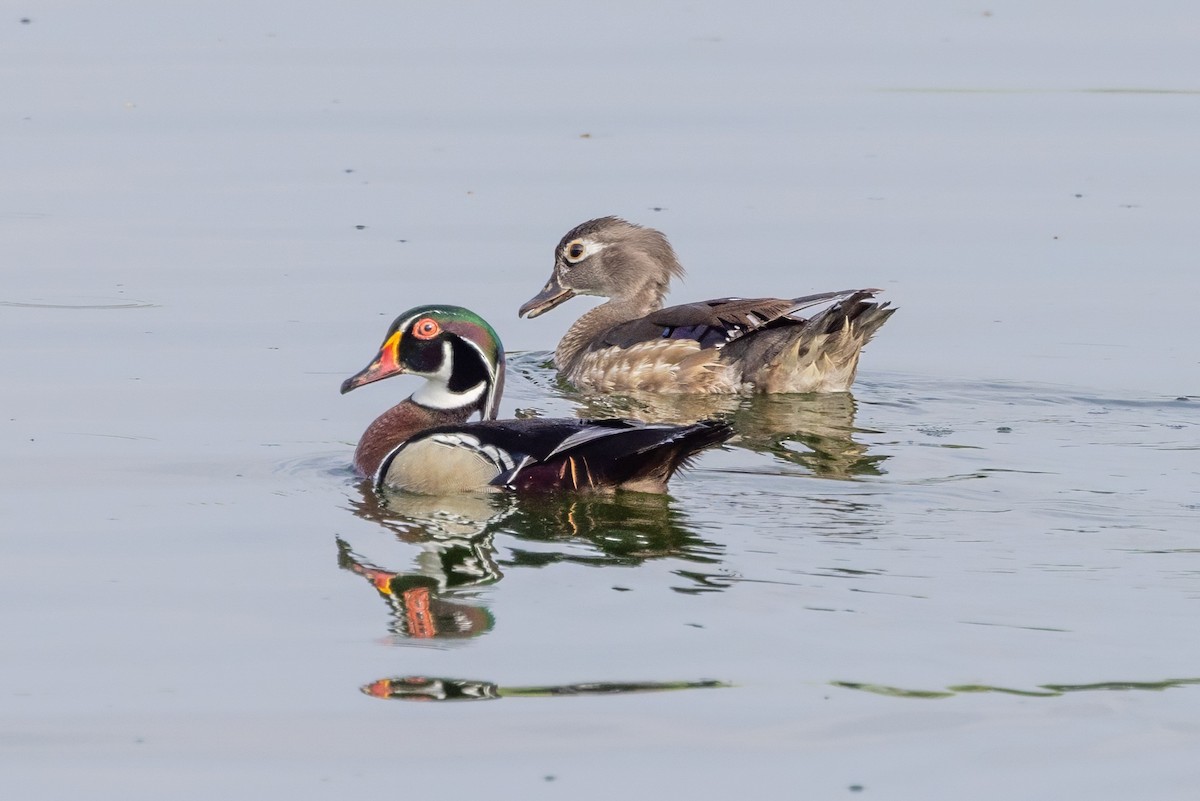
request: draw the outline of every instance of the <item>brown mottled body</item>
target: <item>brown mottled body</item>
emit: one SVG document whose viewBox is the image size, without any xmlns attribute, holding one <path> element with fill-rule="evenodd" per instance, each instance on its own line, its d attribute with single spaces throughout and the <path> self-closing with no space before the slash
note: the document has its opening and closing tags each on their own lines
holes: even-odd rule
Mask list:
<svg viewBox="0 0 1200 801">
<path fill-rule="evenodd" d="M 895 310 L 870 299 L 879 290 L 867 289 L 825 293 L 797 298 L 722 299 L 665 308 L 663 302 L 671 279 L 684 272 L 662 232 L 610 217 L 585 222 L 564 236 L 557 249 L 554 272 L 542 291 L 522 307 L 520 312 L 534 318 L 579 293 L 611 298 L 580 317 L 568 330 L 555 349 L 555 363 L 562 375 L 583 391 L 603 393 L 642 391 L 679 394 L 798 393 L 846 391 L 855 379 L 861 349 Z M 811 317 L 800 316 L 802 311 L 820 305 L 826 306 Z"/>
<path fill-rule="evenodd" d="M 556 360 L 556 364 L 571 383 L 583 392 L 616 393 L 638 390 L 667 393 L 726 394 L 743 391 L 739 371 L 721 361 L 719 351 L 713 348 L 703 348 L 694 340 L 669 340 L 665 339 L 635 344 L 625 348 L 613 347 L 577 353 L 571 360 Z"/>
<path fill-rule="evenodd" d="M 594 343 L 603 342 L 611 326 L 598 315 L 590 319 L 586 314 L 570 328 L 555 353 L 555 362 L 566 378 L 582 391 L 608 393 L 639 390 L 674 394 L 799 393 L 847 391 L 855 379 L 861 349 L 895 310 L 861 299 L 869 295 L 863 291 L 809 319 L 779 316 L 741 336 L 718 346 L 706 346 L 691 338 L 659 338 L 621 346 L 596 347 Z M 792 302 L 772 299 L 761 302 L 790 307 Z"/>
</svg>

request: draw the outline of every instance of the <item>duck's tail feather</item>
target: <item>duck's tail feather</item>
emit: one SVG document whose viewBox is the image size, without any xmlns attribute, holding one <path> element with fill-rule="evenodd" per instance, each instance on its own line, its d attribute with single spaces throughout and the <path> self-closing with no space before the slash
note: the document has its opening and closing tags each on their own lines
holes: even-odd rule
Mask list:
<svg viewBox="0 0 1200 801">
<path fill-rule="evenodd" d="M 775 393 L 796 393 L 848 391 L 855 378 L 861 350 L 896 310 L 887 303 L 874 301 L 875 288 L 794 299 L 795 306 L 789 319 L 755 335 L 738 348 L 737 358 L 746 366 L 745 379 L 759 391 Z M 840 299 L 806 319 L 797 314 L 799 310 L 830 300 L 832 296 Z"/>
<path fill-rule="evenodd" d="M 626 458 L 618 461 L 629 474 L 618 483 L 624 489 L 647 492 L 665 492 L 668 480 L 679 470 L 691 466 L 696 456 L 703 450 L 726 441 L 734 434 L 733 430 L 727 423 L 717 420 L 703 420 L 687 426 L 673 426 L 666 430 L 664 435 L 632 452 Z"/>
</svg>

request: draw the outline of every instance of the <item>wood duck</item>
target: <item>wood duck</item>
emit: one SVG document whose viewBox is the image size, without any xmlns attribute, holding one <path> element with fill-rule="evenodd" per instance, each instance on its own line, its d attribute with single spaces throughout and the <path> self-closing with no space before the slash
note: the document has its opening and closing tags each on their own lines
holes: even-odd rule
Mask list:
<svg viewBox="0 0 1200 801">
<path fill-rule="evenodd" d="M 794 298 L 726 298 L 662 308 L 671 279 L 685 273 L 663 233 L 609 216 L 585 222 L 566 234 L 556 248 L 554 270 L 543 290 L 519 309 L 519 316 L 537 317 L 578 294 L 611 298 L 583 315 L 569 328 L 555 350 L 555 366 L 575 387 L 586 392 L 624 392 L 634 390 L 676 393 L 795 393 L 847 391 L 854 380 L 861 349 L 896 309 L 868 300 L 881 290 L 867 289 L 830 292 Z M 813 316 L 801 316 L 801 311 L 823 305 Z"/>
<path fill-rule="evenodd" d="M 495 420 L 504 381 L 504 352 L 498 336 L 485 320 L 463 307 L 430 304 L 409 310 L 394 320 L 375 359 L 365 368 L 342 383 L 341 393 L 404 372 L 425 378 L 425 384 L 405 400 L 382 414 L 366 429 L 355 451 L 354 465 L 361 474 L 373 477 L 376 489 L 391 488 L 432 495 L 505 489 L 523 492 L 562 490 L 589 492 L 622 489 L 662 494 L 671 475 L 702 449 L 728 439 L 733 431 L 724 423 L 708 421 L 682 426 L 619 420 L 539 419 Z M 477 411 L 481 421 L 466 422 Z"/>
</svg>

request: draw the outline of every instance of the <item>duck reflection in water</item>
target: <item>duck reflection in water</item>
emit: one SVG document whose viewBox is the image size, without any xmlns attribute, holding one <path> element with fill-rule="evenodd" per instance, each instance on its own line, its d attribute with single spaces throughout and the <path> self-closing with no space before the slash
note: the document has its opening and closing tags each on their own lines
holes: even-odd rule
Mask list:
<svg viewBox="0 0 1200 801">
<path fill-rule="evenodd" d="M 434 497 L 395 492 L 377 493 L 364 481 L 350 504 L 355 515 L 383 526 L 403 542 L 421 547 L 412 570 L 395 571 L 379 566 L 355 551 L 348 541 L 337 538 L 339 566 L 368 580 L 391 607 L 393 622 L 389 628 L 395 637 L 412 639 L 469 638 L 489 632 L 496 621 L 479 599 L 478 590 L 501 580 L 505 570 L 517 567 L 542 567 L 562 562 L 600 566 L 635 566 L 654 559 L 669 558 L 705 565 L 718 565 L 723 548 L 696 535 L 668 496 L 639 493 L 620 493 L 614 496 L 553 494 L 523 498 L 499 494 Z M 674 571 L 686 583 L 677 590 L 688 593 L 719 591 L 727 586 L 726 577 L 711 568 Z M 508 538 L 506 558 L 497 556 L 496 536 Z"/>
<path fill-rule="evenodd" d="M 444 498 L 397 493 L 384 495 L 375 493 L 365 481 L 358 498 L 351 501 L 356 516 L 379 523 L 405 542 L 421 546 L 413 571 L 395 572 L 376 565 L 354 551 L 347 541 L 337 538 L 339 566 L 367 579 L 390 606 L 393 620 L 389 630 L 397 637 L 418 639 L 475 637 L 490 631 L 495 622 L 491 612 L 474 598 L 474 590 L 496 582 L 503 576 L 494 559 L 494 547 L 487 523 L 508 513 L 498 501 L 506 496 L 457 495 Z"/>
<path fill-rule="evenodd" d="M 549 697 L 591 695 L 605 695 L 730 687 L 727 683 L 714 680 L 659 682 L 597 682 L 563 685 L 529 686 L 500 686 L 491 682 L 440 677 L 404 676 L 380 679 L 360 688 L 366 694 L 379 699 L 421 701 L 452 701 L 493 700 L 506 697 Z"/>
<path fill-rule="evenodd" d="M 559 562 L 605 566 L 635 566 L 654 559 L 671 558 L 694 563 L 718 564 L 724 548 L 699 536 L 689 526 L 686 517 L 667 496 L 636 493 L 612 497 L 551 495 L 521 500 L 511 515 L 498 523 L 497 528 L 513 535 L 516 541 L 511 545 L 509 557 L 500 563 L 504 566 L 538 567 Z M 591 548 L 582 552 L 576 545 L 585 541 Z M 692 575 L 676 570 L 677 575 Z"/>
</svg>

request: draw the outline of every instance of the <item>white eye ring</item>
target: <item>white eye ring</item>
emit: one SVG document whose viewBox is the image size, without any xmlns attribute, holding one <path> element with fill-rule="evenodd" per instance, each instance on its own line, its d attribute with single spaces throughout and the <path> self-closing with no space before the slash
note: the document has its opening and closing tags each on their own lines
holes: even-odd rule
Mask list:
<svg viewBox="0 0 1200 801">
<path fill-rule="evenodd" d="M 587 249 L 582 240 L 574 240 L 564 248 L 564 256 L 567 261 L 574 263 L 578 262 L 586 255 Z"/>
<path fill-rule="evenodd" d="M 603 249 L 605 245 L 589 239 L 575 239 L 564 246 L 562 253 L 564 260 L 571 264 L 576 264 L 593 255 Z"/>
</svg>

